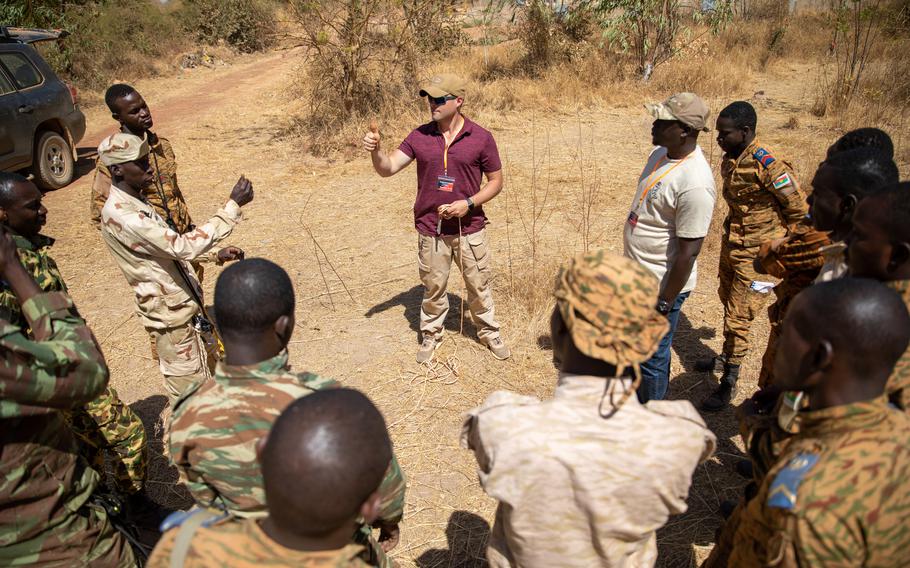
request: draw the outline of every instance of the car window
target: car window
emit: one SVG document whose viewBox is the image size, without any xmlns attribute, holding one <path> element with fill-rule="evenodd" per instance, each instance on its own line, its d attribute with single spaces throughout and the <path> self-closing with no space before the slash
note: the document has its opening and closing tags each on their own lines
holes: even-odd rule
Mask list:
<svg viewBox="0 0 910 568">
<path fill-rule="evenodd" d="M 23 89 L 37 85 L 42 82 L 42 77 L 39 72 L 24 55 L 17 53 L 0 53 L 0 60 L 5 66 L 15 81 L 19 89 Z"/>
<path fill-rule="evenodd" d="M 8 78 L 6 76 L 4 72 L 0 71 L 0 96 L 13 92 L 15 88 Z"/>
</svg>

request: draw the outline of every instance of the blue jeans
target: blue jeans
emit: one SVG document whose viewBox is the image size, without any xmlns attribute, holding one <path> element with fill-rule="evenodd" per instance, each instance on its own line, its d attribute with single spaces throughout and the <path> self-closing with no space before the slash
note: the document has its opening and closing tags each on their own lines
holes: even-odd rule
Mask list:
<svg viewBox="0 0 910 568">
<path fill-rule="evenodd" d="M 637 391 L 639 402 L 644 403 L 650 400 L 661 400 L 665 398 L 669 385 L 669 376 L 670 372 L 672 339 L 678 324 L 681 307 L 684 302 L 689 296 L 690 292 L 685 292 L 677 296 L 672 308 L 667 316 L 671 328 L 661 341 L 657 350 L 651 358 L 641 365 L 642 382 Z"/>
</svg>

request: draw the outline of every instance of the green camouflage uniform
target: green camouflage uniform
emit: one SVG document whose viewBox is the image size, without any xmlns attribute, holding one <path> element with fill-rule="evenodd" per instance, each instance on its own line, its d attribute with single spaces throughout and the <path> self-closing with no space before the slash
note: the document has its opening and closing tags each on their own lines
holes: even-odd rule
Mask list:
<svg viewBox="0 0 910 568">
<path fill-rule="evenodd" d="M 808 212 L 805 196 L 799 187 L 790 164 L 776 158 L 755 139 L 738 158 L 725 154 L 721 168 L 723 180 L 723 195 L 730 210 L 725 221 L 719 267 L 719 295 L 724 307 L 724 343 L 722 352 L 729 363 L 739 365 L 749 349 L 749 333 L 752 322 L 765 302 L 766 296 L 750 289 L 751 282 L 763 279 L 754 269 L 754 261 L 758 256 L 760 245 L 764 242 L 785 236 L 789 228 L 801 222 Z"/>
<path fill-rule="evenodd" d="M 64 414 L 65 419 L 81 443 L 82 452 L 93 468 L 104 473 L 104 450 L 110 450 L 113 456 L 113 475 L 117 488 L 125 494 L 134 493 L 142 489 L 147 469 L 145 430 L 139 417 L 120 400 L 115 390 L 108 385 L 99 397 L 80 408 Z M 17 245 L 20 261 L 44 292 L 67 292 L 67 288 L 58 268 L 49 251 L 55 240 L 42 235 L 30 239 L 10 233 Z M 6 319 L 10 324 L 27 331 L 28 326 L 15 295 L 6 283 L 0 282 L 0 318 Z"/>
<path fill-rule="evenodd" d="M 712 555 L 710 566 L 761 567 L 769 566 L 792 567 L 888 567 L 902 565 L 910 540 L 910 417 L 888 405 L 886 396 L 872 400 L 815 411 L 801 411 L 798 417 L 800 432 L 791 438 L 780 458 L 765 478 L 757 494 L 740 512 L 728 562 L 721 552 Z"/>
<path fill-rule="evenodd" d="M 33 340 L 26 338 L 19 327 L 0 322 L 0 352 L 4 358 L 7 378 L 0 380 L 0 519 L 0 566 L 56 566 L 130 567 L 136 564 L 127 541 L 112 528 L 104 510 L 89 501 L 99 482 L 99 476 L 78 453 L 77 444 L 59 409 L 77 407 L 98 396 L 107 384 L 108 372 L 99 349 L 84 321 L 77 316 L 71 300 L 62 293 L 39 294 L 22 305 L 22 312 L 32 331 Z"/>
<path fill-rule="evenodd" d="M 170 457 L 197 503 L 202 506 L 224 509 L 240 517 L 262 517 L 267 513 L 261 472 L 256 456 L 255 445 L 269 430 L 282 411 L 292 402 L 317 390 L 337 386 L 337 382 L 309 373 L 295 373 L 290 370 L 287 350 L 270 359 L 250 366 L 233 366 L 218 362 L 213 380 L 193 387 L 178 400 L 171 418 L 169 444 Z M 396 524 L 402 518 L 405 493 L 405 479 L 394 456 L 380 489 L 383 500 L 380 520 Z"/>
<path fill-rule="evenodd" d="M 910 413 L 910 347 L 896 364 L 886 386 L 886 391 L 891 402 L 906 412 Z M 901 296 L 910 311 L 910 279 L 884 282 L 886 286 L 896 291 Z"/>
</svg>

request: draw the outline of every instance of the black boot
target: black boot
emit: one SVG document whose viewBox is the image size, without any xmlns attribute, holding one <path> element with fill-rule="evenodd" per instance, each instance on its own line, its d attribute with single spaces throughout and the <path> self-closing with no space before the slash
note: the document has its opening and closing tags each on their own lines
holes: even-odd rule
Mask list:
<svg viewBox="0 0 910 568">
<path fill-rule="evenodd" d="M 726 357 L 722 354 L 708 359 L 702 359 L 695 362 L 694 369 L 695 372 L 710 372 L 719 374 L 724 372 L 726 365 Z"/>
<path fill-rule="evenodd" d="M 719 385 L 713 393 L 703 401 L 701 407 L 703 411 L 710 412 L 719 411 L 729 404 L 730 400 L 737 395 L 737 389 L 736 385 L 740 369 L 740 365 L 736 365 L 726 364 Z"/>
</svg>

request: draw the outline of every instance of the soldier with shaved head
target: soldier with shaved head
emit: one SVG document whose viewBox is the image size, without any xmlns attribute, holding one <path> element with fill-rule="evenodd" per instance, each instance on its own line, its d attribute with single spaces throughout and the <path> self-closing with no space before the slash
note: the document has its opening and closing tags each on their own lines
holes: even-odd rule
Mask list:
<svg viewBox="0 0 910 568">
<path fill-rule="evenodd" d="M 171 419 L 169 446 L 171 458 L 198 505 L 224 510 L 238 517 L 260 518 L 266 514 L 266 501 L 261 470 L 256 458 L 256 444 L 267 432 L 280 413 L 296 400 L 338 385 L 335 381 L 311 373 L 291 371 L 287 346 L 294 328 L 294 292 L 290 278 L 281 267 L 265 259 L 249 259 L 227 268 L 218 278 L 215 291 L 215 315 L 225 346 L 225 360 L 218 363 L 213 381 L 195 386 L 178 401 Z M 387 474 L 382 484 L 382 506 L 376 522 L 381 531 L 380 542 L 391 548 L 398 540 L 398 523 L 403 515 L 405 480 L 393 455 L 385 463 Z"/>
<path fill-rule="evenodd" d="M 910 417 L 888 404 L 884 389 L 897 359 L 904 353 L 910 340 L 910 317 L 898 293 L 873 280 L 847 278 L 808 287 L 793 300 L 783 325 L 775 361 L 775 379 L 780 388 L 804 393 L 809 405 L 798 416 L 799 428 L 740 515 L 732 517 L 724 531 L 734 533 L 732 549 L 717 546 L 705 566 L 765 567 L 830 566 L 901 566 L 910 542 Z"/>
<path fill-rule="evenodd" d="M 360 526 L 378 520 L 382 515 L 384 498 L 381 486 L 389 463 L 394 457 L 384 418 L 369 399 L 358 391 L 338 388 L 320 391 L 292 402 L 280 415 L 260 447 L 262 478 L 268 510 L 267 516 L 259 520 L 220 519 L 199 509 L 182 515 L 178 524 L 163 536 L 148 563 L 149 568 L 164 568 L 176 565 L 192 568 L 285 566 L 359 568 L 379 565 Z M 177 541 L 182 538 L 187 545 L 181 547 Z"/>
</svg>

